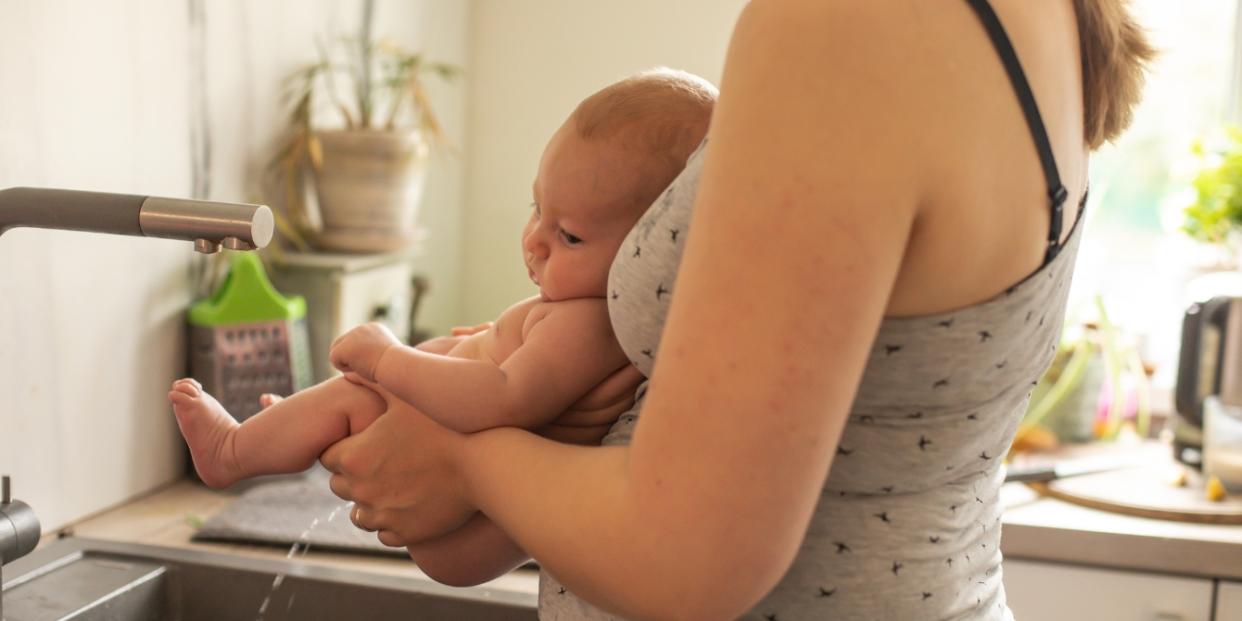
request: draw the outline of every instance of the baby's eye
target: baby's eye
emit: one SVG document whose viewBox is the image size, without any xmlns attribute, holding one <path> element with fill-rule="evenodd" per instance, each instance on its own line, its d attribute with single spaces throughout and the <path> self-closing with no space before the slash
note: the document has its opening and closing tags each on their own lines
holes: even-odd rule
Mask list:
<svg viewBox="0 0 1242 621">
<path fill-rule="evenodd" d="M 531 205 L 534 211 L 534 217 L 538 220 L 541 216 L 541 212 L 539 206 L 537 202 L 532 202 Z"/>
<path fill-rule="evenodd" d="M 582 239 L 565 231 L 562 228 L 561 234 L 568 245 L 577 245 L 582 243 Z"/>
</svg>

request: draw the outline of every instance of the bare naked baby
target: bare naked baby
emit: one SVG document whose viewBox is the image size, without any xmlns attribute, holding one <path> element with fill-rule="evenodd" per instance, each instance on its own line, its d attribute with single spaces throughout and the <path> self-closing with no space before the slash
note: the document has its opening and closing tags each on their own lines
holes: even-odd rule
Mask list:
<svg viewBox="0 0 1242 621">
<path fill-rule="evenodd" d="M 684 72 L 662 69 L 641 73 L 608 86 L 584 100 L 556 132 L 543 152 L 533 186 L 532 212 L 521 237 L 527 275 L 539 287 L 539 295 L 514 304 L 487 328 L 470 335 L 435 339 L 417 347 L 404 346 L 380 324 L 361 325 L 335 341 L 331 354 L 332 362 L 349 377 L 337 377 L 283 399 L 240 424 L 192 378 L 176 380 L 168 394 L 200 478 L 211 487 L 224 487 L 249 476 L 304 471 L 334 442 L 364 429 L 388 409 L 388 399 L 400 399 L 451 430 L 467 433 L 504 425 L 536 430 L 553 423 L 586 394 L 629 362 L 613 336 L 605 300 L 608 271 L 621 243 L 643 212 L 675 177 L 706 133 L 716 91 L 710 83 Z M 610 421 L 595 421 L 604 430 Z"/>
</svg>

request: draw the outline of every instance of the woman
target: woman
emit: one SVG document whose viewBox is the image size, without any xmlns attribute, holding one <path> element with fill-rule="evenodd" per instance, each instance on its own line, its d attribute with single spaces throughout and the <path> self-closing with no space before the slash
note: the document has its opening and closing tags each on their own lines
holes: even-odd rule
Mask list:
<svg viewBox="0 0 1242 621">
<path fill-rule="evenodd" d="M 982 0 L 875 2 L 871 0 L 753 0 L 737 21 L 708 138 L 667 193 L 668 209 L 651 209 L 619 253 L 610 278 L 612 320 L 624 348 L 650 381 L 601 447 L 570 446 L 510 428 L 461 437 L 416 416 L 384 416 L 366 432 L 332 446 L 323 456 L 336 494 L 359 503 L 352 519 L 390 545 L 405 545 L 433 575 L 464 584 L 530 553 L 546 570 L 540 600 L 542 618 L 765 618 L 1008 619 L 1000 570 L 998 490 L 1004 456 L 1035 383 L 1051 359 L 1065 306 L 1087 187 L 1087 154 L 1127 126 L 1152 51 L 1118 0 L 995 1 L 995 12 Z M 639 231 L 682 231 L 666 240 L 639 238 Z M 657 285 L 674 296 L 643 296 Z"/>
</svg>

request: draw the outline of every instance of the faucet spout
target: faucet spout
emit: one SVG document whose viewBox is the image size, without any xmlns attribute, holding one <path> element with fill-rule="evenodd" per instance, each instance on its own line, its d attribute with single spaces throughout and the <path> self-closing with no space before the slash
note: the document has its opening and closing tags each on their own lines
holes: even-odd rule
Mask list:
<svg viewBox="0 0 1242 621">
<path fill-rule="evenodd" d="M 0 235 L 14 227 L 29 227 L 187 240 L 194 242 L 196 250 L 206 253 L 218 251 L 221 246 L 235 250 L 252 250 L 264 247 L 271 241 L 274 231 L 274 216 L 267 206 L 259 205 L 44 188 L 17 187 L 0 190 Z"/>
</svg>

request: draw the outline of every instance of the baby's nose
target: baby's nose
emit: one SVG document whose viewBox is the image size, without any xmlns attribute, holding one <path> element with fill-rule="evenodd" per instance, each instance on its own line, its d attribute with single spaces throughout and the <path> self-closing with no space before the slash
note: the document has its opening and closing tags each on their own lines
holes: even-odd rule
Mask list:
<svg viewBox="0 0 1242 621">
<path fill-rule="evenodd" d="M 529 261 L 535 258 L 543 258 L 547 256 L 548 250 L 548 246 L 542 240 L 537 232 L 533 232 L 525 238 L 523 246 Z"/>
</svg>

